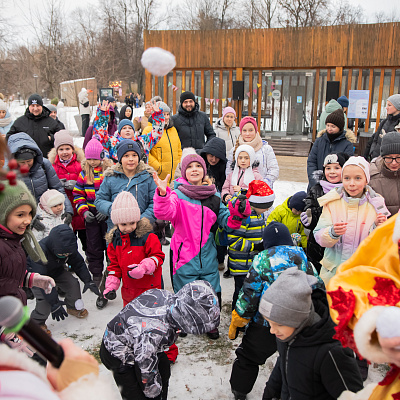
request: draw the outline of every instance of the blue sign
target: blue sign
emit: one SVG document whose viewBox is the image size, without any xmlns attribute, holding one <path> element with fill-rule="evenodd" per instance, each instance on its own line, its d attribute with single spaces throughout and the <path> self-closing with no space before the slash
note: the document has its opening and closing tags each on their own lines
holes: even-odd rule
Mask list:
<svg viewBox="0 0 400 400">
<path fill-rule="evenodd" d="M 302 96 L 297 96 L 297 103 L 302 103 Z"/>
<path fill-rule="evenodd" d="M 275 85 L 282 85 L 282 80 L 275 80 Z"/>
<path fill-rule="evenodd" d="M 369 103 L 369 99 L 370 91 L 368 90 L 349 90 L 349 101 L 348 118 L 357 118 L 366 119 L 368 116 Z"/>
</svg>

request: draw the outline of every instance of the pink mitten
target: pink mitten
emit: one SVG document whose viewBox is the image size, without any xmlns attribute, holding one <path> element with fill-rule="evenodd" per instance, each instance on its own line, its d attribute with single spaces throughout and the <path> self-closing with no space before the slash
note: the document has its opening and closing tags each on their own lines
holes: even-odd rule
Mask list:
<svg viewBox="0 0 400 400">
<path fill-rule="evenodd" d="M 248 217 L 251 213 L 251 209 L 250 204 L 246 197 L 243 195 L 239 195 L 234 205 L 229 201 L 228 206 L 230 212 L 230 216 L 228 219 L 228 227 L 232 229 L 239 229 L 242 223 L 243 219 Z"/>
<path fill-rule="evenodd" d="M 106 277 L 105 288 L 102 295 L 104 295 L 113 290 L 116 291 L 117 291 L 120 285 L 120 279 L 112 275 L 108 275 L 107 279 Z"/>
<path fill-rule="evenodd" d="M 131 269 L 132 270 L 128 271 L 128 274 L 131 278 L 136 279 L 140 279 L 144 276 L 145 272 L 146 274 L 145 267 L 140 264 L 138 265 L 134 264 L 127 267 Z"/>
<path fill-rule="evenodd" d="M 139 265 L 140 267 L 144 267 L 145 271 L 145 274 L 153 274 L 156 268 L 156 261 L 151 258 L 146 258 L 142 260 Z"/>
</svg>

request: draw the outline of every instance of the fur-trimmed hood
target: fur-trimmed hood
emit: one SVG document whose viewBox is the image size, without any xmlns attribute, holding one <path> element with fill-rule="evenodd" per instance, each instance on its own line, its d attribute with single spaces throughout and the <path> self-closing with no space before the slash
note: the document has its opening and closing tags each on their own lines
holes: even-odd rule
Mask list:
<svg viewBox="0 0 400 400">
<path fill-rule="evenodd" d="M 352 143 L 356 143 L 357 142 L 357 138 L 353 131 L 346 129 L 345 134 L 345 138 Z M 317 138 L 322 137 L 323 134 L 326 133 L 326 129 L 322 129 L 324 130 L 319 131 L 317 135 Z M 340 135 L 339 137 L 341 137 Z"/>
<path fill-rule="evenodd" d="M 74 149 L 73 154 L 76 154 L 76 160 L 81 163 L 84 159 L 85 161 L 85 156 L 84 151 L 80 148 L 76 146 L 74 146 Z M 57 155 L 57 151 L 54 147 L 48 154 L 48 159 L 53 165 L 55 162 L 55 160 Z"/>
<path fill-rule="evenodd" d="M 121 163 L 118 162 L 105 170 L 104 175 L 105 177 L 112 176 L 116 175 L 120 173 L 124 174 L 123 169 Z M 146 171 L 151 175 L 155 172 L 157 172 L 152 167 L 142 161 L 140 161 L 136 170 L 135 176 L 136 175 L 144 171 Z"/>
<path fill-rule="evenodd" d="M 146 233 L 149 233 L 153 231 L 153 226 L 149 220 L 148 218 L 144 217 L 137 224 L 137 226 L 135 230 L 136 237 L 141 238 L 139 237 L 143 237 Z M 118 228 L 118 226 L 114 224 L 114 227 L 106 233 L 105 238 L 108 244 L 112 241 L 114 234 Z"/>
</svg>

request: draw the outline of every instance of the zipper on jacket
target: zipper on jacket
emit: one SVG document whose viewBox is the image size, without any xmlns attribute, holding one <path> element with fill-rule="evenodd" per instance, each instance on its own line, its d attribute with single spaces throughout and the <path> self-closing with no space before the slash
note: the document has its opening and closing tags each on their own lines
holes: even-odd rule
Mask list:
<svg viewBox="0 0 400 400">
<path fill-rule="evenodd" d="M 171 151 L 171 161 L 172 159 L 171 165 L 171 169 L 170 182 L 173 177 L 172 175 L 174 159 L 173 158 L 173 151 L 171 142 L 169 136 L 167 129 L 166 132 L 169 143 Z"/>
<path fill-rule="evenodd" d="M 199 255 L 200 263 L 200 268 L 202 268 L 201 251 L 202 248 L 201 247 L 203 235 L 203 228 L 204 212 L 203 205 L 201 205 L 202 212 L 201 225 L 201 230 L 200 247 Z"/>
<path fill-rule="evenodd" d="M 33 195 L 36 200 L 36 198 L 35 190 L 31 176 L 30 178 L 31 184 L 33 191 Z"/>
<path fill-rule="evenodd" d="M 179 247 L 178 250 L 177 258 L 175 266 L 175 268 L 177 268 L 180 257 L 181 250 L 183 245 L 183 242 L 182 242 Z"/>
</svg>

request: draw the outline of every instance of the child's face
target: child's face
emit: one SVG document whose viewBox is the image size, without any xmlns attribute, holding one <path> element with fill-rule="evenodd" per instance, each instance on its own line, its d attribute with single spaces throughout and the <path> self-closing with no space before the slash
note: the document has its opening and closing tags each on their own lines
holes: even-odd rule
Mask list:
<svg viewBox="0 0 400 400">
<path fill-rule="evenodd" d="M 124 223 L 118 224 L 118 228 L 122 234 L 129 234 L 133 232 L 136 228 L 137 226 L 137 222 L 132 222 L 128 223 Z"/>
<path fill-rule="evenodd" d="M 284 326 L 286 325 L 281 325 L 268 319 L 269 318 L 264 318 L 270 325 L 270 330 L 271 334 L 275 334 L 276 338 L 280 340 L 284 340 L 291 336 L 294 333 L 295 329 L 294 327 Z"/>
<path fill-rule="evenodd" d="M 101 164 L 101 160 L 95 159 L 87 159 L 88 164 L 93 168 L 94 168 L 100 165 Z"/>
<path fill-rule="evenodd" d="M 6 110 L 0 110 L 0 119 L 4 119 L 6 114 Z"/>
<path fill-rule="evenodd" d="M 302 211 L 297 210 L 294 208 L 291 209 L 291 210 L 294 215 L 300 215 Z"/>
<path fill-rule="evenodd" d="M 61 145 L 63 146 L 59 146 L 57 150 L 57 153 L 60 159 L 65 161 L 71 159 L 73 154 L 73 148 L 69 145 Z"/>
<path fill-rule="evenodd" d="M 241 135 L 244 141 L 244 142 L 248 142 L 252 141 L 255 137 L 257 132 L 256 131 L 253 124 L 249 122 L 244 125 L 241 132 Z"/>
<path fill-rule="evenodd" d="M 170 112 L 164 112 L 165 122 L 165 126 L 167 126 L 169 122 L 170 118 Z"/>
<path fill-rule="evenodd" d="M 19 167 L 25 166 L 30 170 L 34 163 L 34 159 L 32 158 L 33 159 L 23 160 L 17 160 L 17 164 L 18 162 Z"/>
<path fill-rule="evenodd" d="M 363 195 L 364 189 L 367 184 L 367 180 L 363 170 L 359 167 L 355 165 L 349 165 L 344 168 L 343 173 L 343 187 L 350 197 L 360 198 Z"/>
<path fill-rule="evenodd" d="M 186 178 L 189 183 L 193 185 L 201 185 L 204 177 L 204 172 L 203 168 L 200 163 L 196 162 L 191 162 L 188 166 L 186 170 Z"/>
<path fill-rule="evenodd" d="M 57 112 L 55 111 L 51 111 L 50 113 L 50 117 L 54 119 L 55 121 L 57 117 Z"/>
<path fill-rule="evenodd" d="M 130 107 L 127 107 L 125 111 L 125 115 L 128 119 L 132 114 L 132 111 Z"/>
<path fill-rule="evenodd" d="M 51 207 L 52 212 L 56 215 L 61 215 L 61 213 L 62 213 L 64 209 L 64 205 L 65 204 L 61 203 L 55 206 Z"/>
<path fill-rule="evenodd" d="M 246 169 L 250 167 L 250 157 L 247 152 L 242 152 L 240 153 L 239 153 L 237 161 L 239 167 L 243 169 Z"/>
<path fill-rule="evenodd" d="M 126 125 L 122 127 L 120 132 L 120 136 L 125 139 L 132 139 L 133 137 L 135 132 L 133 128 L 129 125 Z"/>
<path fill-rule="evenodd" d="M 122 167 L 124 172 L 129 174 L 135 172 L 139 162 L 139 157 L 137 153 L 133 151 L 127 151 L 129 152 L 125 153 L 121 160 Z"/>
<path fill-rule="evenodd" d="M 339 127 L 338 127 L 335 125 L 331 123 L 327 123 L 326 126 L 326 132 L 329 134 L 335 134 L 339 132 Z"/>
<path fill-rule="evenodd" d="M 341 181 L 342 168 L 339 163 L 332 163 L 325 166 L 325 176 L 328 182 L 333 183 L 340 183 Z"/>
<path fill-rule="evenodd" d="M 8 215 L 6 223 L 6 227 L 11 231 L 19 235 L 23 235 L 30 224 L 32 220 L 32 207 L 28 205 L 23 205 L 16 208 Z"/>
<path fill-rule="evenodd" d="M 207 153 L 206 154 L 207 160 L 209 164 L 213 166 L 217 164 L 220 160 L 221 159 L 211 154 Z"/>
<path fill-rule="evenodd" d="M 233 123 L 235 118 L 233 113 L 228 113 L 224 116 L 223 121 L 227 127 L 232 127 Z"/>
<path fill-rule="evenodd" d="M 152 113 L 152 111 L 153 109 L 151 104 L 146 104 L 145 107 L 145 112 L 148 113 Z"/>
</svg>

